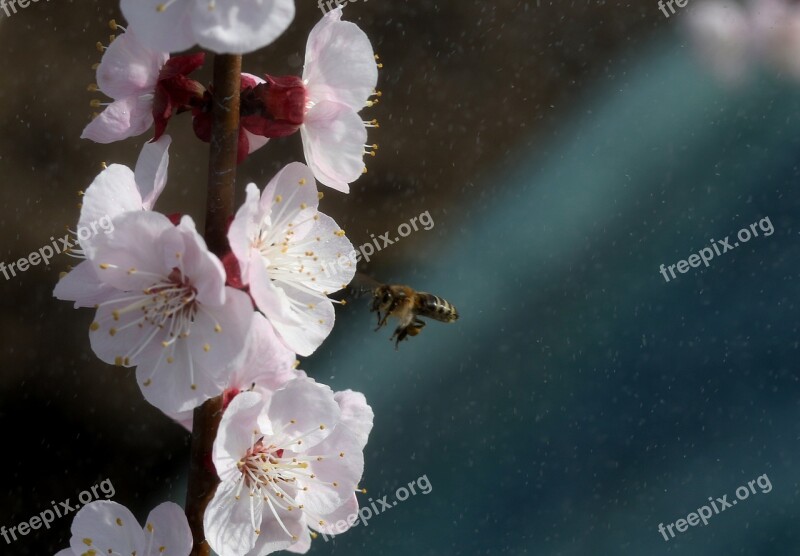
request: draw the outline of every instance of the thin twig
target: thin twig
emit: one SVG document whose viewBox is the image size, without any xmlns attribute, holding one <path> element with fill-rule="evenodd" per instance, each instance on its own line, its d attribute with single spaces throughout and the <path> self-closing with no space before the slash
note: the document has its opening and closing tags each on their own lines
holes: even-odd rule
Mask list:
<svg viewBox="0 0 800 556">
<path fill-rule="evenodd" d="M 214 97 L 213 118 L 210 147 L 205 234 L 206 243 L 211 251 L 220 257 L 228 250 L 227 229 L 230 218 L 233 214 L 239 126 L 241 55 L 214 55 L 213 93 Z M 206 540 L 203 525 L 203 516 L 219 482 L 211 460 L 211 454 L 222 414 L 222 398 L 219 396 L 209 400 L 194 410 L 190 465 L 186 504 L 186 512 L 193 537 L 191 556 L 209 556 L 210 548 Z"/>
</svg>

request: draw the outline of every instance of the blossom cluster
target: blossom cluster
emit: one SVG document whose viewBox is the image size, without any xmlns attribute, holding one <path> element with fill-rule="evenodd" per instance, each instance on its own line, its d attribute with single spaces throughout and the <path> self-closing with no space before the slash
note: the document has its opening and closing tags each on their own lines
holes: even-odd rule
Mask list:
<svg viewBox="0 0 800 556">
<path fill-rule="evenodd" d="M 327 13 L 309 34 L 303 76 L 241 75 L 239 162 L 273 139 L 300 132 L 306 161 L 287 164 L 262 190 L 254 182 L 246 186 L 246 199 L 229 224 L 227 252 L 211 252 L 190 215 L 157 213 L 155 205 L 168 183 L 170 135 L 165 132 L 174 115 L 190 112 L 196 137 L 210 142 L 214 111 L 219 109 L 212 90 L 189 77 L 205 63 L 205 52 L 173 55 L 196 45 L 216 53 L 248 53 L 271 43 L 289 26 L 295 13 L 293 0 L 121 0 L 121 10 L 129 23 L 108 46 L 97 68 L 97 89 L 112 99 L 84 130 L 82 137 L 106 144 L 153 131 L 153 138 L 142 149 L 134 169 L 117 163 L 105 167 L 83 193 L 78 228 L 102 216 L 113 223 L 110 233 L 78 238 L 72 253 L 82 261 L 60 278 L 53 295 L 96 312 L 88 331 L 91 348 L 102 361 L 119 367 L 133 367 L 144 399 L 190 430 L 195 409 L 211 398 L 221 397 L 224 412 L 210 457 L 220 482 L 203 519 L 204 533 L 212 549 L 221 556 L 265 555 L 278 550 L 307 551 L 315 533 L 342 533 L 331 525 L 358 509 L 356 494 L 364 466 L 363 453 L 374 419 L 364 395 L 350 390 L 335 392 L 298 369 L 297 357 L 311 355 L 329 335 L 335 322 L 334 303 L 328 296 L 346 286 L 355 272 L 327 276 L 321 264 L 354 249 L 335 221 L 318 210 L 322 194 L 316 182 L 343 192 L 365 171 L 364 156 L 378 146 L 367 146 L 367 130 L 378 122 L 364 122 L 358 112 L 375 103 L 378 64 L 368 37 L 354 23 L 343 21 L 341 8 Z M 142 528 L 126 508 L 110 501 L 86 505 L 73 520 L 71 545 L 56 556 L 103 553 L 187 555 L 192 547 L 191 533 L 181 508 L 169 502 L 155 508 Z"/>
</svg>

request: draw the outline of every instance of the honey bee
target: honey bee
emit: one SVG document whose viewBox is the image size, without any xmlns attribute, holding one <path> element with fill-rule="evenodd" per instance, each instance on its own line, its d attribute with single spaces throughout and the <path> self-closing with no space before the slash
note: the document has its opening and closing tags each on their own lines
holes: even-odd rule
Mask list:
<svg viewBox="0 0 800 556">
<path fill-rule="evenodd" d="M 407 285 L 391 285 L 383 284 L 374 288 L 371 312 L 377 312 L 378 324 L 376 331 L 385 326 L 389 317 L 393 316 L 399 320 L 399 324 L 389 340 L 396 339 L 395 348 L 399 349 L 399 342 L 404 340 L 409 336 L 417 336 L 427 323 L 419 318 L 424 317 L 447 323 L 454 322 L 459 316 L 455 307 L 449 302 L 439 297 L 429 293 L 416 291 Z"/>
</svg>

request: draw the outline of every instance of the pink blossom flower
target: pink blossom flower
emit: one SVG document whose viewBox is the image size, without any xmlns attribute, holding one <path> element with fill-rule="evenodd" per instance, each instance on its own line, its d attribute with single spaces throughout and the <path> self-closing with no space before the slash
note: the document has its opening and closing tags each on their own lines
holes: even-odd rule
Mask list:
<svg viewBox="0 0 800 556">
<path fill-rule="evenodd" d="M 329 278 L 323 271 L 322 263 L 349 253 L 354 249 L 332 218 L 317 211 L 319 196 L 313 174 L 302 163 L 290 163 L 273 178 L 260 196 L 255 183 L 247 186 L 245 203 L 236 214 L 228 233 L 231 249 L 239 264 L 243 285 L 249 285 L 251 296 L 287 346 L 300 355 L 309 356 L 330 333 L 335 319 L 333 304 L 327 295 L 342 288 L 352 279 L 355 269 L 349 274 L 343 272 Z"/>
<path fill-rule="evenodd" d="M 376 93 L 377 65 L 371 44 L 367 36 L 354 23 L 341 21 L 342 10 L 340 8 L 327 13 L 312 30 L 308 38 L 303 76 L 267 76 L 266 82 L 258 85 L 244 95 L 242 101 L 244 121 L 249 132 L 266 137 L 282 137 L 300 130 L 306 161 L 317 179 L 325 185 L 344 192 L 349 192 L 349 185 L 365 171 L 364 154 L 374 154 L 375 145 L 367 145 L 367 127 L 377 127 L 376 121 L 364 122 L 358 114 L 361 109 L 374 103 L 368 99 Z"/>
<path fill-rule="evenodd" d="M 111 501 L 95 501 L 81 508 L 73 519 L 71 530 L 70 548 L 59 551 L 55 556 L 118 555 L 161 556 L 188 556 L 192 548 L 192 536 L 185 514 L 179 505 L 169 502 L 162 503 L 149 513 L 144 530 L 126 507 Z"/>
<path fill-rule="evenodd" d="M 97 356 L 105 362 L 123 366 L 137 366 L 137 381 L 146 399 L 165 413 L 172 414 L 188 410 L 221 393 L 228 383 L 233 363 L 243 350 L 254 312 L 249 297 L 243 292 L 225 286 L 225 274 L 221 262 L 209 251 L 190 218 L 185 215 L 177 227 L 166 217 L 153 211 L 125 212 L 116 218 L 114 233 L 99 236 L 94 245 L 95 253 L 91 260 L 100 281 L 113 289 L 99 306 L 90 330 L 90 343 Z M 67 297 L 75 295 L 65 287 Z"/>
<path fill-rule="evenodd" d="M 216 53 L 227 53 L 242 54 L 254 51 L 269 44 L 282 34 L 294 18 L 295 8 L 293 0 L 169 0 L 122 0 L 121 9 L 131 26 L 143 39 L 156 48 L 169 52 L 183 51 L 197 44 Z"/>
<path fill-rule="evenodd" d="M 213 450 L 213 461 L 221 481 L 204 517 L 204 526 L 209 545 L 221 556 L 265 555 L 282 549 L 303 552 L 310 546 L 309 528 L 328 534 L 334 533 L 333 524 L 358 508 L 355 491 L 363 472 L 363 450 L 372 426 L 373 414 L 362 394 L 349 391 L 334 394 L 329 388 L 308 378 L 299 378 L 290 382 L 274 393 L 268 404 L 259 393 L 245 392 L 235 397 L 223 416 Z"/>
<path fill-rule="evenodd" d="M 133 171 L 125 165 L 113 164 L 104 169 L 93 181 L 84 193 L 78 225 L 78 229 L 90 228 L 91 224 L 110 219 L 130 211 L 152 210 L 166 183 L 169 160 L 168 150 L 171 140 L 170 135 L 164 135 L 157 141 L 144 145 Z M 94 266 L 86 259 L 61 278 L 54 291 L 55 298 L 75 302 L 75 307 L 93 307 L 106 299 L 106 295 L 112 292 L 113 288 L 99 279 Z M 93 234 L 87 238 L 78 235 L 79 249 L 73 253 L 80 258 L 90 258 L 94 255 L 93 242 L 97 235 Z"/>
<path fill-rule="evenodd" d="M 295 354 L 282 343 L 275 333 L 273 327 L 261 313 L 255 313 L 244 350 L 234 365 L 229 381 L 223 392 L 223 408 L 226 408 L 235 397 L 242 392 L 253 391 L 261 394 L 266 401 L 273 393 L 292 379 L 305 377 L 305 373 L 295 369 L 296 361 Z M 193 410 L 171 416 L 189 430 L 192 430 Z"/>
<path fill-rule="evenodd" d="M 155 122 L 155 139 L 159 138 L 164 131 L 168 121 L 177 111 L 189 107 L 194 101 L 202 98 L 205 89 L 199 83 L 186 77 L 203 64 L 205 54 L 201 53 L 170 58 L 166 52 L 154 50 L 139 40 L 139 36 L 127 31 L 116 38 L 106 50 L 97 71 L 97 83 L 99 90 L 114 100 L 94 119 L 85 128 L 81 137 L 100 143 L 109 143 L 145 133 Z"/>
</svg>

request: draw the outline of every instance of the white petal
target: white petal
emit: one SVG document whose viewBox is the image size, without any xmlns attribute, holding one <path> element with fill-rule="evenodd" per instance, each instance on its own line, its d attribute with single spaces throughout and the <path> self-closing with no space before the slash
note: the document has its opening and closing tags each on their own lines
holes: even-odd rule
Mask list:
<svg viewBox="0 0 800 556">
<path fill-rule="evenodd" d="M 314 226 L 314 216 L 317 212 L 319 197 L 316 181 L 312 172 L 306 165 L 298 162 L 293 162 L 281 169 L 266 186 L 259 202 L 259 215 L 270 215 L 269 221 L 271 226 L 282 232 L 291 230 L 293 234 L 293 240 L 299 240 L 305 237 Z"/>
<path fill-rule="evenodd" d="M 142 529 L 131 512 L 125 507 L 115 502 L 109 501 L 95 501 L 81 508 L 75 516 L 72 523 L 70 545 L 74 554 L 85 554 L 89 549 L 93 549 L 99 554 L 122 554 L 143 553 L 145 539 Z M 91 544 L 84 541 L 89 539 Z"/>
<path fill-rule="evenodd" d="M 165 252 L 165 266 L 172 266 L 180 268 L 185 276 L 189 279 L 197 294 L 197 301 L 206 306 L 221 306 L 225 301 L 225 270 L 220 260 L 209 251 L 203 238 L 196 230 L 195 225 L 190 216 L 186 215 L 181 218 L 179 225 L 165 234 L 164 241 L 169 241 L 166 236 L 180 236 L 180 241 L 175 238 L 176 249 L 182 247 L 180 253 Z"/>
<path fill-rule="evenodd" d="M 367 36 L 358 26 L 351 22 L 341 21 L 341 9 L 329 11 L 312 30 L 308 38 L 303 78 L 307 84 L 308 96 L 311 101 L 331 100 L 345 104 L 357 112 L 363 107 L 376 88 L 378 73 L 373 48 Z"/>
<path fill-rule="evenodd" d="M 341 409 L 341 420 L 339 426 L 345 426 L 353 433 L 361 449 L 363 449 L 367 443 L 369 434 L 373 426 L 374 414 L 372 408 L 368 405 L 365 397 L 362 393 L 349 390 L 336 392 L 334 396 Z"/>
<path fill-rule="evenodd" d="M 257 234 L 259 227 L 259 201 L 260 193 L 255 183 L 249 183 L 246 188 L 246 198 L 243 204 L 236 213 L 228 231 L 228 238 L 231 249 L 239 263 L 242 279 L 246 285 L 248 281 L 252 250 L 251 243 Z"/>
<path fill-rule="evenodd" d="M 194 360 L 185 339 L 177 339 L 174 344 L 167 348 L 163 348 L 154 341 L 152 345 L 153 349 L 147 351 L 141 356 L 136 372 L 137 381 L 144 396 L 147 401 L 167 414 L 181 412 L 198 406 L 207 400 L 222 393 L 226 381 L 224 376 L 214 376 L 199 367 Z"/>
<path fill-rule="evenodd" d="M 290 439 L 302 437 L 302 443 L 289 446 L 294 452 L 304 452 L 321 442 L 331 434 L 340 417 L 340 409 L 333 396 L 332 390 L 327 386 L 316 382 L 309 378 L 298 378 L 288 383 L 273 395 L 266 415 L 277 434 Z M 259 419 L 260 425 L 264 419 Z"/>
<path fill-rule="evenodd" d="M 258 537 L 252 553 L 253 556 L 264 556 L 280 550 L 288 549 L 295 541 L 284 531 L 268 506 L 265 505 L 261 529 L 261 533 Z M 276 508 L 277 514 L 283 524 L 292 536 L 301 539 L 304 534 L 308 536 L 308 530 L 302 517 L 302 512 L 296 510 L 288 511 Z"/>
<path fill-rule="evenodd" d="M 145 143 L 137 161 L 134 172 L 136 184 L 140 193 L 143 209 L 152 210 L 166 183 L 169 160 L 168 149 L 172 140 L 169 135 L 163 135 L 158 141 Z"/>
<path fill-rule="evenodd" d="M 118 164 L 112 164 L 101 172 L 88 187 L 83 196 L 80 216 L 77 229 L 79 241 L 88 259 L 94 256 L 93 242 L 98 232 L 105 231 L 113 231 L 113 225 L 111 219 L 126 212 L 142 210 L 142 200 L 134 178 L 134 174 L 128 167 Z M 106 227 L 101 230 L 101 225 Z"/>
<path fill-rule="evenodd" d="M 268 45 L 284 32 L 294 18 L 295 11 L 294 0 L 215 0 L 214 10 L 208 9 L 208 1 L 195 1 L 192 13 L 192 25 L 197 42 L 202 46 L 217 53 L 245 54 Z"/>
<path fill-rule="evenodd" d="M 276 390 L 290 380 L 299 376 L 294 368 L 295 354 L 281 342 L 268 320 L 260 313 L 255 313 L 244 356 L 233 372 L 229 387 L 244 390 L 255 384 L 258 389 Z"/>
<path fill-rule="evenodd" d="M 133 33 L 125 32 L 120 35 L 108 46 L 97 69 L 97 83 L 100 90 L 115 100 L 154 92 L 160 70 L 169 58 L 168 53 L 154 51 L 142 44 Z"/>
<path fill-rule="evenodd" d="M 84 307 L 94 307 L 108 300 L 118 291 L 114 288 L 101 282 L 97 276 L 93 264 L 89 261 L 83 261 L 60 279 L 55 288 L 53 294 L 57 299 L 75 302 L 75 308 Z"/>
<path fill-rule="evenodd" d="M 345 287 L 354 277 L 357 264 L 353 261 L 355 251 L 354 246 L 341 232 L 340 228 L 334 220 L 325 214 L 319 213 L 308 235 L 316 239 L 312 249 L 315 257 L 307 258 L 303 261 L 307 274 L 298 276 L 298 281 L 308 288 L 326 295 L 337 291 Z M 309 247 L 303 247 L 295 256 L 301 256 Z"/>
<path fill-rule="evenodd" d="M 153 117 L 152 112 L 153 104 L 152 95 L 126 97 L 115 101 L 108 106 L 84 128 L 81 137 L 100 143 L 106 144 L 142 134 L 148 130 L 153 124 Z"/>
<path fill-rule="evenodd" d="M 269 320 L 284 343 L 297 354 L 307 356 L 314 352 L 330 333 L 336 320 L 332 302 L 322 295 L 314 295 L 297 289 L 285 283 L 278 287 L 273 283 L 263 263 L 259 262 L 251 265 L 250 282 L 250 292 L 257 305 Z"/>
<path fill-rule="evenodd" d="M 91 347 L 97 356 L 104 362 L 128 367 L 138 365 L 144 358 L 154 354 L 158 355 L 161 349 L 160 341 L 167 339 L 167 331 L 156 329 L 150 323 L 139 328 L 138 323 L 142 316 L 141 310 L 125 310 L 132 303 L 125 298 L 129 295 L 116 289 L 108 300 L 101 305 L 97 311 L 89 333 Z M 138 350 L 138 346 L 147 346 L 142 351 Z"/>
<path fill-rule="evenodd" d="M 223 414 L 213 448 L 212 457 L 217 472 L 222 481 L 231 481 L 241 475 L 236 464 L 247 452 L 258 438 L 254 433 L 259 416 L 263 410 L 264 400 L 262 396 L 255 392 L 242 392 L 233 399 Z"/>
<path fill-rule="evenodd" d="M 318 514 L 325 514 L 333 512 L 351 496 L 363 475 L 364 461 L 362 449 L 357 438 L 349 429 L 337 425 L 333 432 L 322 442 L 310 448 L 307 453 L 312 459 L 309 464 L 309 471 L 317 476 L 318 481 L 308 481 L 308 490 L 300 493 L 303 503 L 309 511 Z"/>
<path fill-rule="evenodd" d="M 223 556 L 242 556 L 249 553 L 255 544 L 257 535 L 255 531 L 261 522 L 264 504 L 263 498 L 259 496 L 250 496 L 249 491 L 243 486 L 240 495 L 237 500 L 238 483 L 233 481 L 224 481 L 219 484 L 212 500 L 205 511 L 204 520 L 204 529 L 208 543 L 215 552 Z M 252 527 L 255 518 L 256 527 Z"/>
<path fill-rule="evenodd" d="M 147 550 L 143 556 L 188 556 L 191 551 L 193 544 L 192 534 L 188 524 L 187 518 L 182 508 L 173 502 L 165 502 L 153 509 L 148 516 L 144 530 L 145 534 Z"/>
<path fill-rule="evenodd" d="M 137 37 L 144 43 L 157 50 L 171 53 L 185 50 L 197 43 L 191 24 L 191 12 L 197 4 L 205 4 L 207 10 L 208 4 L 197 0 L 175 0 L 168 2 L 161 0 L 121 0 L 121 11 L 129 23 L 130 30 L 135 32 Z M 163 11 L 158 8 L 162 5 L 166 7 Z"/>
<path fill-rule="evenodd" d="M 252 303 L 247 293 L 231 288 L 226 288 L 226 300 L 224 306 L 218 308 L 200 306 L 187 340 L 198 371 L 213 376 L 215 381 L 222 381 L 226 386 L 229 382 L 232 371 L 237 359 L 243 352 L 254 314 Z"/>
<path fill-rule="evenodd" d="M 330 101 L 321 101 L 312 107 L 307 116 L 301 130 L 306 161 L 317 179 L 323 184 L 343 192 L 349 192 L 349 184 L 356 180 L 362 174 L 364 166 L 363 159 L 367 135 L 366 127 L 360 116 L 350 106 Z"/>
<path fill-rule="evenodd" d="M 350 497 L 340 506 L 332 512 L 320 515 L 325 524 L 321 526 L 318 522 L 311 522 L 310 525 L 315 531 L 329 535 L 334 535 L 343 533 L 359 522 L 356 520 L 352 526 L 348 524 L 348 517 L 352 522 L 353 516 L 358 516 L 359 505 L 355 493 L 352 493 Z"/>
<path fill-rule="evenodd" d="M 96 265 L 98 277 L 104 282 L 124 291 L 139 291 L 152 285 L 159 280 L 152 275 L 167 277 L 175 265 L 168 266 L 165 261 L 163 251 L 166 247 L 163 243 L 162 236 L 168 231 L 174 230 L 174 226 L 167 217 L 158 213 L 145 211 L 123 213 L 114 220 L 114 234 L 100 234 L 94 238 L 93 243 L 95 250 L 94 264 Z"/>
</svg>

